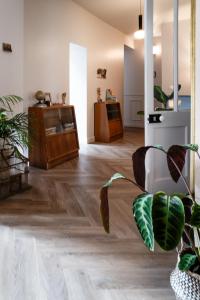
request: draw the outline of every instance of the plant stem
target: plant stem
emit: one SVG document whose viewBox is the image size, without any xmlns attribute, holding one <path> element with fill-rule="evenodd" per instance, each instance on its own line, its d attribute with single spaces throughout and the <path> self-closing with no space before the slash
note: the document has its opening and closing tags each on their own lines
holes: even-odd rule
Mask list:
<svg viewBox="0 0 200 300">
<path fill-rule="evenodd" d="M 199 262 L 200 261 L 200 257 L 199 253 L 198 248 L 196 248 L 194 243 L 190 236 L 190 234 L 185 227 L 184 231 L 187 237 L 190 242 L 192 249 L 195 253 L 198 258 Z"/>
<path fill-rule="evenodd" d="M 147 191 L 142 187 L 138 184 L 132 180 L 128 178 L 125 178 L 125 180 L 131 183 L 140 189 L 145 193 L 148 193 L 148 191 Z"/>
</svg>

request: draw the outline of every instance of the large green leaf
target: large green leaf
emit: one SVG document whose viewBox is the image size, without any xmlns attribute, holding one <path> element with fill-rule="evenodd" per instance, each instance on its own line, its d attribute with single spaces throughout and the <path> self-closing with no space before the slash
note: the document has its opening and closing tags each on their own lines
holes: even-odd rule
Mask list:
<svg viewBox="0 0 200 300">
<path fill-rule="evenodd" d="M 139 231 L 146 246 L 152 251 L 154 251 L 154 239 L 153 226 L 152 215 L 153 195 L 151 194 L 142 194 L 137 197 L 134 202 L 133 207 L 133 212 L 136 222 Z"/>
<path fill-rule="evenodd" d="M 177 246 L 180 241 L 184 228 L 184 223 L 185 219 L 184 214 L 184 207 L 182 202 L 180 198 L 176 196 L 169 196 L 163 192 L 159 192 L 154 195 L 152 216 L 153 214 L 153 221 L 154 235 L 155 239 L 162 249 L 168 251 L 173 249 Z"/>
<path fill-rule="evenodd" d="M 108 234 L 110 232 L 109 217 L 109 211 L 108 194 L 108 188 L 112 186 L 113 181 L 121 179 L 125 179 L 126 181 L 126 177 L 121 174 L 117 173 L 110 178 L 110 179 L 102 188 L 100 192 L 100 201 L 101 199 L 100 209 L 102 221 L 105 230 Z"/>
<path fill-rule="evenodd" d="M 199 205 L 195 203 L 195 205 L 193 207 L 192 211 L 191 222 L 190 222 L 192 226 L 194 226 L 198 228 L 200 228 L 200 205 Z"/>
<path fill-rule="evenodd" d="M 179 270 L 184 271 L 189 271 L 190 269 L 195 263 L 197 259 L 197 256 L 193 254 L 186 254 L 180 257 L 180 261 L 178 265 Z"/>
<path fill-rule="evenodd" d="M 155 85 L 154 88 L 154 98 L 159 102 L 163 104 L 165 105 L 163 106 L 166 106 L 168 99 L 167 95 L 163 92 L 160 86 Z"/>
<path fill-rule="evenodd" d="M 192 213 L 192 209 L 194 202 L 193 198 L 189 195 L 181 193 L 173 193 L 172 196 L 176 196 L 180 198 L 181 199 L 184 206 L 185 216 L 185 223 L 190 224 Z"/>
</svg>

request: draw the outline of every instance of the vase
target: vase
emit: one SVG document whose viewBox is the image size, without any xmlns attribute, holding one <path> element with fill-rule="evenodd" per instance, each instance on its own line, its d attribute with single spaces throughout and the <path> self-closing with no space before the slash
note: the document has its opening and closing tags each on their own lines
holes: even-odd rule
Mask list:
<svg viewBox="0 0 200 300">
<path fill-rule="evenodd" d="M 176 267 L 176 269 L 171 273 L 170 280 L 171 285 L 173 290 L 174 290 L 176 297 L 177 300 L 199 300 L 200 298 L 200 276 L 197 274 L 190 272 L 183 272 L 178 269 L 178 267 Z"/>
</svg>

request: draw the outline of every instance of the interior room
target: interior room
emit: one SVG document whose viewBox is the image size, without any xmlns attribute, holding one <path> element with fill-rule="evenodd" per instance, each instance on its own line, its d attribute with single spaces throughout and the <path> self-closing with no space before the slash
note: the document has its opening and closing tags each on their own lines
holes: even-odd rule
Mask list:
<svg viewBox="0 0 200 300">
<path fill-rule="evenodd" d="M 200 2 L 195 0 L 100 0 L 0 0 L 0 226 L 1 239 L 0 258 L 0 300 L 176 300 L 200 300 L 200 156 L 199 105 L 200 90 L 199 86 L 200 74 Z"/>
</svg>

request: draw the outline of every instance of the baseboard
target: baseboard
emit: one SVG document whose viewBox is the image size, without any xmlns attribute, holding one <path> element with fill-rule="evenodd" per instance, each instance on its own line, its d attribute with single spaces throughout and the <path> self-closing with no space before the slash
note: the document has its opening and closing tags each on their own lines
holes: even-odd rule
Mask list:
<svg viewBox="0 0 200 300">
<path fill-rule="evenodd" d="M 144 124 L 140 124 L 134 125 L 131 123 L 129 124 L 124 124 L 124 128 L 144 128 Z"/>
<path fill-rule="evenodd" d="M 93 136 L 94 137 L 89 137 L 87 140 L 87 142 L 88 144 L 96 142 L 95 141 L 95 137 Z"/>
</svg>

